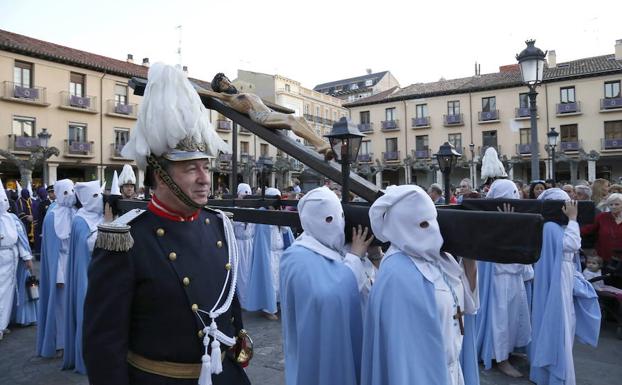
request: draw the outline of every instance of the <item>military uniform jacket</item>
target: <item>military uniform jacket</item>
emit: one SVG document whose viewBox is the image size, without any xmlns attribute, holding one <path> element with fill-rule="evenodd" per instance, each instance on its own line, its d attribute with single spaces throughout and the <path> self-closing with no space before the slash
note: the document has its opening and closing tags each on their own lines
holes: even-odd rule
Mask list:
<svg viewBox="0 0 622 385">
<path fill-rule="evenodd" d="M 127 352 L 131 351 L 152 360 L 182 363 L 200 363 L 204 350 L 201 337 L 203 325 L 193 310 L 193 304 L 208 312 L 218 299 L 227 274 L 228 252 L 222 221 L 213 210 L 201 210 L 196 220 L 179 222 L 164 218 L 148 210 L 132 221 L 130 231 L 134 241 L 133 247 L 127 252 L 116 252 L 95 248 L 89 270 L 89 283 L 84 312 L 84 357 L 90 383 L 96 385 L 157 384 L 195 384 L 197 380 L 179 380 L 141 373 L 127 363 Z M 216 320 L 219 330 L 231 337 L 236 336 L 242 327 L 240 305 L 235 297 L 230 309 Z M 222 374 L 212 376 L 214 384 L 249 384 L 243 369 L 228 357 L 224 357 Z M 209 327 L 210 320 L 205 314 L 202 321 Z"/>
</svg>

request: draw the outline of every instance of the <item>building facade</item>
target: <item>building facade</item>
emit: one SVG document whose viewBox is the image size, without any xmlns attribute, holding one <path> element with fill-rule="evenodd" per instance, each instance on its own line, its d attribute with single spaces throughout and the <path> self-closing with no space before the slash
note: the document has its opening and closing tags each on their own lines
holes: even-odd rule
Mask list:
<svg viewBox="0 0 622 385">
<path fill-rule="evenodd" d="M 354 102 L 360 99 L 366 98 L 396 87 L 399 87 L 399 83 L 395 77 L 388 71 L 373 73 L 369 68 L 366 75 L 324 83 L 315 86 L 313 90 L 315 91 L 341 99 L 347 102 Z"/>
<path fill-rule="evenodd" d="M 477 184 L 481 183 L 478 177 L 482 154 L 487 147 L 495 146 L 512 179 L 530 180 L 530 116 L 527 93 L 528 89 L 523 84 L 518 65 L 502 66 L 500 72 L 423 84 L 414 84 L 399 90 L 387 92 L 346 104 L 351 118 L 367 135 L 361 148 L 358 167 L 361 173 L 380 185 L 414 183 L 426 186 L 434 182 L 441 182 L 434 156 L 441 144 L 448 141 L 462 154 L 450 180 L 456 185 L 461 178 L 469 177 Z M 537 122 L 541 175 L 551 179 L 551 150 L 547 144 L 547 133 L 552 126 L 560 134 L 556 148 L 554 173 L 557 181 L 593 180 L 602 177 L 616 182 L 622 176 L 622 96 L 619 91 L 622 78 L 622 40 L 617 40 L 614 53 L 557 64 L 555 52 L 550 52 L 544 74 L 544 83 L 538 88 L 537 105 L 538 109 Z"/>
</svg>

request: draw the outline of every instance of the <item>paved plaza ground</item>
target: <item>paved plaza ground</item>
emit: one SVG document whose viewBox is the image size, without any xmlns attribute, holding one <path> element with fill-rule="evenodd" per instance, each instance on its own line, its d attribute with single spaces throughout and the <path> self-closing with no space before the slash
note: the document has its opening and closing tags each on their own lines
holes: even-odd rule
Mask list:
<svg viewBox="0 0 622 385">
<path fill-rule="evenodd" d="M 47 359 L 36 357 L 35 352 L 36 326 L 24 328 L 13 327 L 11 333 L 0 342 L 0 385 L 88 385 L 87 377 L 68 371 L 61 371 L 62 358 Z M 615 335 L 615 325 L 607 322 L 602 328 L 598 349 L 576 343 L 574 351 L 577 385 L 618 385 L 622 383 L 622 340 L 618 340 Z M 255 343 L 255 355 L 247 371 L 253 385 L 284 385 L 284 362 L 281 338 L 281 321 L 270 321 L 255 313 L 244 313 L 244 322 Z M 480 371 L 482 385 L 514 385 L 531 384 L 527 379 L 511 379 L 501 374 L 494 368 L 489 371 Z M 518 356 L 511 360 L 523 374 L 528 374 L 528 362 Z"/>
</svg>

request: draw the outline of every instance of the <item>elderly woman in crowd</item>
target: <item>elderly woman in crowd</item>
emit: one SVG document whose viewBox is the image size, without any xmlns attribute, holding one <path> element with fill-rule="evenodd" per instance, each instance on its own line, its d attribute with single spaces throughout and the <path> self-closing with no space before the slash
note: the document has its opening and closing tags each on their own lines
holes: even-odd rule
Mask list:
<svg viewBox="0 0 622 385">
<path fill-rule="evenodd" d="M 581 236 L 596 235 L 596 245 L 597 254 L 607 263 L 615 254 L 622 255 L 622 194 L 618 193 L 612 193 L 606 200 L 606 204 L 609 210 L 608 212 L 602 212 L 596 215 L 594 223 L 586 225 L 581 228 Z"/>
</svg>

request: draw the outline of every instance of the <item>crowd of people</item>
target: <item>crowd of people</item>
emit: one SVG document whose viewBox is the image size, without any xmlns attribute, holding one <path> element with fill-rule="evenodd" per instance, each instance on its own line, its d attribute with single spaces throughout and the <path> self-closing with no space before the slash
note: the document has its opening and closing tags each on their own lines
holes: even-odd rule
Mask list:
<svg viewBox="0 0 622 385">
<path fill-rule="evenodd" d="M 616 293 L 618 282 L 597 280 L 605 265 L 620 258 L 622 250 L 622 195 L 605 181 L 557 186 L 551 180 L 527 184 L 509 180 L 495 153 L 481 167 L 488 182 L 476 191 L 468 178 L 447 198 L 439 186 L 391 185 L 369 208 L 369 227 L 355 225 L 348 231 L 339 187 L 331 184 L 303 192 L 297 182 L 285 191 L 270 187 L 258 191 L 241 182 L 237 187 L 238 199 L 252 195 L 268 197 L 271 206 L 257 210 L 297 210 L 301 228 L 232 221 L 227 213 L 205 207 L 211 195 L 209 157 L 228 147 L 213 131 L 203 104 L 182 70 L 157 63 L 149 68 L 149 78 L 136 126 L 123 153 L 145 171 L 148 207 L 129 211 L 110 222 L 104 220 L 105 202 L 138 198 L 135 173 L 128 164 L 105 196 L 100 181 L 74 183 L 66 178 L 38 191 L 35 200 L 26 192 L 0 191 L 0 339 L 8 332 L 9 318 L 22 325 L 37 325 L 36 355 L 63 358 L 62 368 L 88 375 L 90 384 L 151 384 L 250 385 L 245 369 L 252 357 L 252 341 L 244 327 L 242 310 L 260 312 L 268 321 L 281 321 L 287 385 L 325 385 L 479 384 L 479 363 L 488 371 L 494 364 L 509 377 L 527 376 L 537 384 L 576 384 L 572 348 L 575 340 L 597 346 L 601 316 L 597 293 Z M 437 219 L 437 204 L 458 204 L 467 199 L 504 199 L 500 215 L 514 215 L 517 199 L 562 200 L 563 221 L 544 223 L 539 261 L 532 265 L 477 261 L 441 251 L 444 241 Z M 577 200 L 593 200 L 598 213 L 593 223 L 579 225 Z M 32 289 L 33 255 L 41 258 L 39 292 Z M 529 359 L 529 373 L 523 373 L 509 361 L 517 353 Z M 595 250 L 582 259 L 582 236 L 594 238 Z M 298 201 L 283 206 L 279 199 Z M 218 195 L 227 194 L 221 185 Z"/>
</svg>

